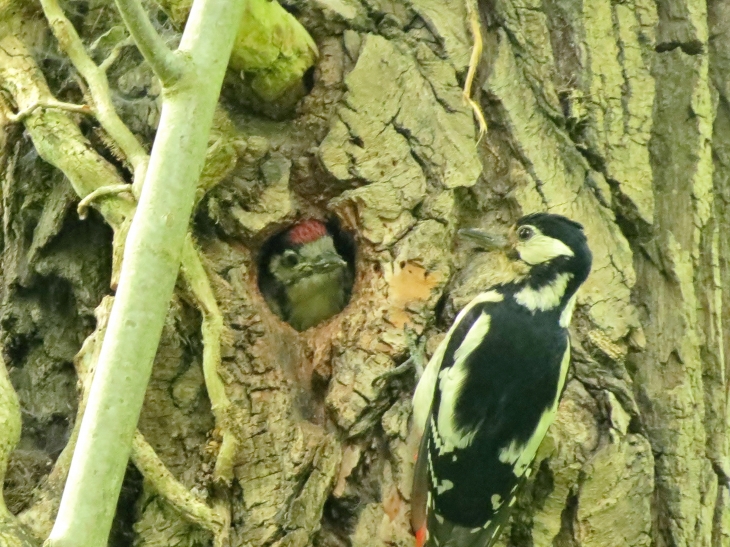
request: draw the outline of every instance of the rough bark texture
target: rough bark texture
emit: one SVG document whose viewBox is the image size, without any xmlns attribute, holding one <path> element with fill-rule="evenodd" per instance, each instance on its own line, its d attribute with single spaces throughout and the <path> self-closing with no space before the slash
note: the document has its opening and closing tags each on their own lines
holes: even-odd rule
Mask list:
<svg viewBox="0 0 730 547">
<path fill-rule="evenodd" d="M 487 137 L 476 145 L 476 124 L 461 94 L 472 45 L 465 4 L 460 0 L 288 0 L 283 3 L 308 29 L 321 51 L 310 92 L 295 109 L 264 106 L 231 74 L 217 118 L 193 227 L 226 325 L 220 371 L 232 406 L 216 421 L 205 390 L 199 314 L 183 287 L 171 306 L 139 429 L 175 477 L 201 500 L 231 503 L 231 546 L 317 547 L 411 545 L 407 521 L 413 446 L 408 431 L 413 378 L 406 375 L 378 388 L 371 380 L 405 360 L 408 352 L 407 326 L 432 351 L 457 311 L 494 276 L 492 258 L 460 245 L 453 237 L 458 226 L 505 227 L 523 213 L 548 209 L 583 222 L 594 254 L 594 271 L 581 292 L 573 327 L 574 364 L 557 420 L 538 454 L 535 477 L 522 496 L 502 547 L 717 547 L 730 545 L 727 336 L 730 226 L 730 5 L 722 0 L 492 0 L 479 5 L 485 46 L 474 91 L 490 125 Z M 7 122 L 2 141 L 1 315 L 3 356 L 23 411 L 22 437 L 9 462 L 4 484 L 7 507 L 40 540 L 53 516 L 63 479 L 51 473 L 73 429 L 78 401 L 72 364 L 86 336 L 93 335 L 75 365 L 93 355 L 95 310 L 109 290 L 114 256 L 111 231 L 98 214 L 80 221 L 73 206 L 78 198 L 61 173 L 41 160 L 21 125 Z M 334 218 L 357 242 L 357 277 L 351 304 L 331 322 L 299 334 L 270 312 L 256 287 L 257 254 L 267 238 L 301 215 Z M 209 545 L 211 532 L 187 519 L 130 466 L 111 545 L 149 547 Z M 126 48 L 109 71 L 116 107 L 128 126 L 148 145 L 157 122 L 159 88 L 134 48 Z M 59 53 L 40 14 L 30 9 L 10 31 L 24 38 L 59 101 L 84 102 L 73 69 Z M 64 6 L 88 47 L 102 36 L 92 54 L 100 62 L 119 38 L 119 20 L 109 1 L 74 0 Z M 123 158 L 92 118 L 71 114 L 98 160 L 124 174 Z M 212 482 L 221 429 L 233 432 L 238 441 L 231 487 Z M 161 11 L 155 16 L 171 41 L 177 33 Z M 17 9 L 9 0 L 0 4 L 8 21 Z"/>
</svg>

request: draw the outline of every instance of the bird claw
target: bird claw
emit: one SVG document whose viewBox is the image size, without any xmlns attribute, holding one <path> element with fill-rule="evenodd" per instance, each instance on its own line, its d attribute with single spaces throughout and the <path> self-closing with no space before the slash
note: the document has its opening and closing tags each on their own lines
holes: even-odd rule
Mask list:
<svg viewBox="0 0 730 547">
<path fill-rule="evenodd" d="M 426 342 L 425 337 L 419 337 L 417 333 L 412 329 L 406 325 L 405 332 L 406 342 L 409 350 L 410 356 L 407 362 L 411 361 L 416 373 L 416 378 L 420 379 L 427 363 L 425 348 Z"/>
<path fill-rule="evenodd" d="M 420 340 L 417 334 L 407 326 L 405 332 L 406 341 L 410 355 L 408 359 L 403 363 L 373 379 L 372 386 L 382 391 L 393 378 L 398 377 L 412 370 L 415 372 L 416 379 L 420 378 L 425 367 L 426 358 L 425 357 L 425 340 Z"/>
<path fill-rule="evenodd" d="M 416 368 L 411 357 L 410 356 L 405 362 L 388 371 L 381 374 L 372 380 L 372 386 L 379 390 L 383 389 L 389 384 L 392 379 L 403 375 L 411 370 L 416 370 Z"/>
</svg>

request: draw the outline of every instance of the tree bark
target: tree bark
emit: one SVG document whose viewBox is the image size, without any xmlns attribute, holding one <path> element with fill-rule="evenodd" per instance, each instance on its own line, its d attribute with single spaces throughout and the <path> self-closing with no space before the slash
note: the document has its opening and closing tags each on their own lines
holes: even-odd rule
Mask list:
<svg viewBox="0 0 730 547">
<path fill-rule="evenodd" d="M 167 318 L 138 427 L 146 443 L 177 483 L 168 490 L 141 456 L 128 471 L 110 545 L 206 546 L 214 537 L 206 511 L 224 504 L 230 511 L 230 545 L 361 547 L 412 544 L 407 522 L 414 445 L 408 434 L 413 377 L 408 374 L 374 386 L 372 380 L 406 360 L 414 334 L 429 355 L 460 308 L 496 277 L 492 258 L 461 245 L 454 236 L 459 227 L 503 229 L 522 214 L 542 210 L 564 214 L 584 224 L 594 256 L 594 269 L 580 293 L 572 328 L 573 366 L 557 419 L 542 446 L 502 547 L 718 547 L 730 545 L 727 336 L 730 235 L 730 6 L 720 0 L 544 0 L 493 0 L 479 4 L 483 51 L 472 90 L 489 126 L 479 143 L 476 119 L 461 94 L 474 44 L 463 0 L 357 1 L 282 1 L 314 38 L 320 54 L 307 94 L 292 111 L 289 101 L 265 105 L 237 71 L 229 71 L 211 139 L 192 231 L 214 300 L 182 279 Z M 19 124 L 7 122 L 2 144 L 2 353 L 23 410 L 23 435 L 9 462 L 5 483 L 6 505 L 31 536 L 43 541 L 57 505 L 66 445 L 84 397 L 75 393 L 74 354 L 77 372 L 85 379 L 106 323 L 93 314 L 108 293 L 114 253 L 110 231 L 97 213 L 79 221 L 68 181 L 41 159 Z M 256 284 L 259 253 L 268 238 L 300 217 L 334 218 L 356 242 L 356 281 L 350 305 L 329 322 L 299 334 L 268 309 Z M 135 50 L 125 48 L 107 73 L 120 118 L 143 142 L 150 143 L 159 117 L 159 87 Z M 85 102 L 68 63 L 54 51 L 46 23 L 26 6 L 25 25 L 11 28 L 33 52 L 57 101 Z M 119 19 L 110 3 L 75 0 L 64 7 L 98 62 L 110 53 Z M 83 114 L 63 113 L 80 128 L 79 166 L 92 154 L 100 173 L 123 168 L 107 135 Z M 230 406 L 211 410 L 204 361 L 212 347 L 209 328 L 221 329 L 220 365 L 216 368 Z M 224 455 L 233 467 L 231 484 L 214 479 L 216 462 Z M 178 12 L 161 27 L 164 38 L 174 43 Z M 219 454 L 225 432 L 236 437 L 232 453 Z M 166 14 L 149 5 L 154 21 L 165 22 Z"/>
</svg>

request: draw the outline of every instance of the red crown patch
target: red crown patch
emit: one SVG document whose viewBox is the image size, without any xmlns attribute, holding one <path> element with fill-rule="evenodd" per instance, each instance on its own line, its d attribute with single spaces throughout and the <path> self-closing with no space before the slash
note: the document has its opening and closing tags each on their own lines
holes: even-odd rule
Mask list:
<svg viewBox="0 0 730 547">
<path fill-rule="evenodd" d="M 290 244 L 295 245 L 306 244 L 315 241 L 321 237 L 327 235 L 327 228 L 320 220 L 310 219 L 301 222 L 292 227 L 287 234 L 287 238 Z"/>
</svg>

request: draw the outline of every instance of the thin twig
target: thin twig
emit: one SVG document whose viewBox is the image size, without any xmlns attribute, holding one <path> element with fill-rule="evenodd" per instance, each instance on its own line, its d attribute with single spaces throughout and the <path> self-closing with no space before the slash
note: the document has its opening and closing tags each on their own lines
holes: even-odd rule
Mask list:
<svg viewBox="0 0 730 547">
<path fill-rule="evenodd" d="M 141 433 L 137 429 L 133 441 L 131 459 L 143 476 L 150 484 L 164 499 L 185 516 L 187 520 L 200 525 L 209 530 L 215 535 L 220 534 L 225 519 L 220 518 L 215 510 L 210 507 L 196 496 L 174 477 Z"/>
<path fill-rule="evenodd" d="M 41 0 L 42 8 L 52 30 L 58 41 L 61 48 L 69 57 L 72 63 L 88 84 L 90 93 L 94 103 L 96 116 L 102 127 L 118 145 L 135 173 L 142 164 L 146 164 L 148 160 L 148 154 L 134 135 L 119 117 L 113 105 L 108 81 L 105 71 L 95 64 L 87 52 L 78 34 L 72 24 L 66 17 L 57 0 Z"/>
<path fill-rule="evenodd" d="M 165 87 L 170 87 L 178 81 L 184 71 L 185 63 L 182 57 L 169 49 L 152 25 L 146 12 L 139 0 L 115 0 L 118 9 L 130 33 L 134 39 L 140 52 Z"/>
<path fill-rule="evenodd" d="M 119 42 L 115 45 L 110 53 L 104 61 L 99 65 L 99 69 L 105 72 L 107 72 L 111 65 L 117 60 L 120 55 L 122 50 L 127 47 L 135 45 L 134 41 L 131 37 L 127 37 Z"/>
<path fill-rule="evenodd" d="M 202 316 L 203 360 L 204 379 L 217 425 L 222 431 L 222 440 L 214 471 L 214 476 L 216 480 L 229 484 L 233 477 L 233 460 L 237 447 L 237 440 L 228 427 L 231 403 L 226 393 L 224 384 L 218 372 L 221 362 L 221 338 L 224 322 L 207 275 L 198 251 L 192 241 L 192 237 L 188 234 L 183 251 L 181 269 L 185 282 Z"/>
<path fill-rule="evenodd" d="M 487 125 L 486 120 L 480 106 L 472 98 L 472 89 L 475 76 L 482 53 L 482 42 L 481 25 L 478 10 L 474 0 L 466 0 L 466 4 L 469 22 L 473 39 L 473 45 L 468 67 L 468 70 L 463 91 L 463 96 L 465 100 L 470 106 L 478 122 L 479 128 L 479 135 L 477 141 L 478 143 L 487 132 Z"/>
<path fill-rule="evenodd" d="M 82 220 L 86 218 L 89 206 L 96 200 L 109 195 L 118 195 L 122 193 L 129 192 L 131 193 L 132 188 L 131 185 L 126 184 L 118 185 L 103 186 L 98 188 L 80 200 L 77 206 L 77 214 Z"/>
<path fill-rule="evenodd" d="M 36 102 L 29 107 L 22 110 L 15 114 L 10 114 L 7 116 L 9 121 L 16 123 L 22 122 L 29 116 L 39 108 L 48 109 L 55 109 L 86 114 L 93 114 L 92 108 L 87 105 L 81 105 L 53 100 L 41 100 Z"/>
</svg>

